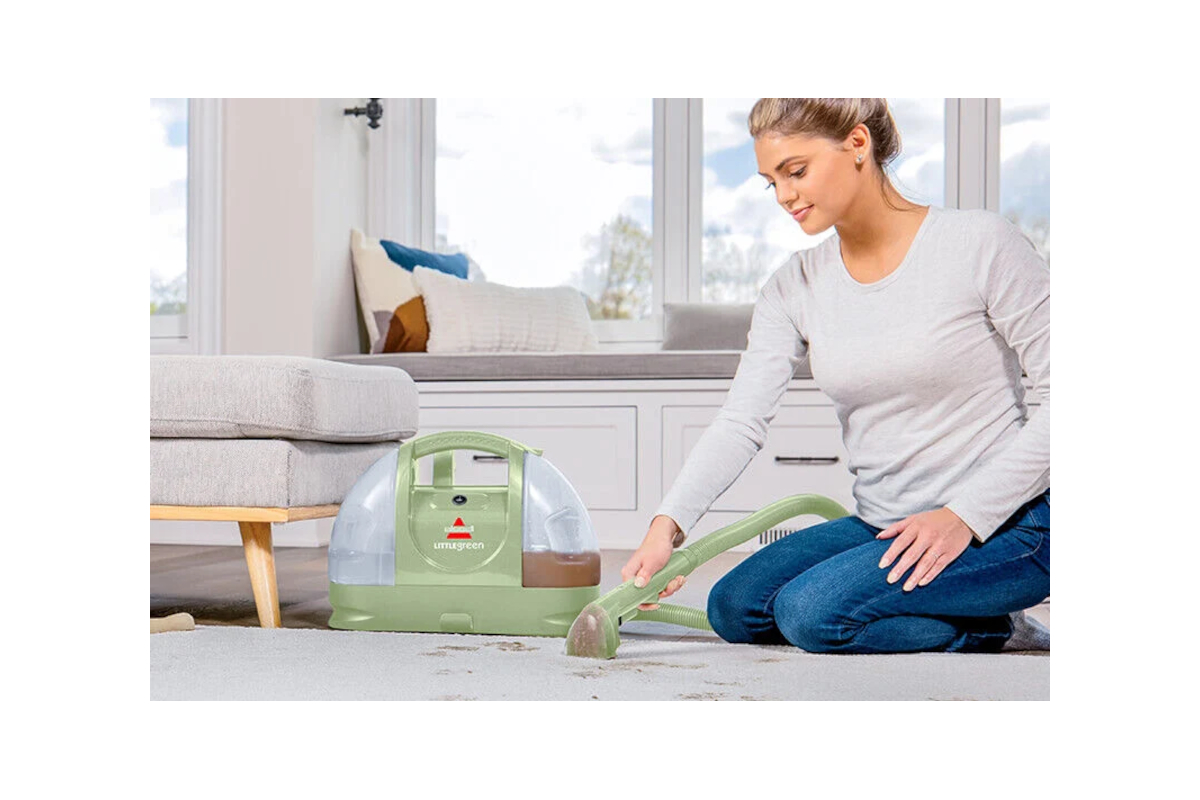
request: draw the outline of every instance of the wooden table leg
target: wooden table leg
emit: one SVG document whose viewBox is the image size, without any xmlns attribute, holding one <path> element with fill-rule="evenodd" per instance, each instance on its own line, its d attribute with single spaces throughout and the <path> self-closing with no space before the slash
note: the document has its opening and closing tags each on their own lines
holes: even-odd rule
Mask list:
<svg viewBox="0 0 1200 800">
<path fill-rule="evenodd" d="M 240 521 L 239 525 L 261 628 L 281 628 L 281 616 L 277 586 L 270 522 L 252 522 Z"/>
</svg>

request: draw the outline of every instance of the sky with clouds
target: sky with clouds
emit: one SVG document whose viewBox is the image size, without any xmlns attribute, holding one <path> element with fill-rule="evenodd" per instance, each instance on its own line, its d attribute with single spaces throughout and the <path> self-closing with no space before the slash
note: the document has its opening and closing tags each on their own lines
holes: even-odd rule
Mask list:
<svg viewBox="0 0 1200 800">
<path fill-rule="evenodd" d="M 1000 212 L 1011 218 L 1018 217 L 1023 221 L 1046 220 L 1047 229 L 1044 242 L 1039 243 L 1043 257 L 1050 258 L 1049 220 L 1050 216 L 1050 100 L 1044 99 L 1011 98 L 1001 102 L 1000 173 Z"/>
<path fill-rule="evenodd" d="M 467 252 L 480 264 L 490 281 L 517 286 L 560 285 L 589 255 L 586 239 L 621 212 L 650 230 L 652 219 L 652 99 L 598 100 L 438 100 L 435 197 L 436 231 L 454 248 Z M 781 262 L 790 252 L 814 245 L 833 231 L 809 238 L 779 207 L 758 171 L 745 121 L 754 99 L 706 99 L 703 104 L 703 228 L 706 236 L 722 236 L 742 248 L 766 245 L 771 259 Z M 186 100 L 150 100 L 150 194 L 152 275 L 166 281 L 181 274 L 186 265 L 187 129 Z M 1002 102 L 1001 169 L 1001 214 L 1016 208 L 1026 215 L 1049 217 L 1049 101 L 1007 99 Z M 889 168 L 900 192 L 919 203 L 944 203 L 944 99 L 888 98 L 902 137 L 903 151 Z"/>
<path fill-rule="evenodd" d="M 723 236 L 744 251 L 756 244 L 768 244 L 767 259 L 772 266 L 763 276 L 763 280 L 794 251 L 811 247 L 834 233 L 832 228 L 810 237 L 779 207 L 773 191 L 767 190 L 767 182 L 759 174 L 752 141 L 747 130 L 747 118 L 756 98 L 705 100 L 703 106 L 704 147 L 704 191 L 702 203 L 703 228 L 705 236 Z M 918 202 L 940 205 L 944 202 L 944 98 L 902 99 L 889 98 L 889 104 L 902 136 L 902 153 L 888 166 L 897 187 L 905 196 Z"/>
<path fill-rule="evenodd" d="M 150 232 L 149 242 L 150 248 L 151 278 L 169 282 L 186 270 L 187 254 L 187 101 L 183 99 L 151 99 L 149 124 Z"/>
<path fill-rule="evenodd" d="M 645 100 L 567 101 L 441 100 L 437 112 L 438 153 L 435 167 L 437 230 L 450 247 L 470 253 L 483 267 L 490 280 L 524 287 L 559 283 L 589 255 L 585 240 L 618 213 L 630 214 L 649 230 L 652 211 L 652 101 Z M 832 229 L 810 238 L 781 210 L 758 172 L 746 119 L 755 98 L 704 99 L 702 225 L 705 237 L 719 236 L 746 252 L 756 244 L 770 262 L 780 263 L 794 250 L 810 247 L 833 233 Z M 1049 102 L 1006 99 L 1002 105 L 1002 212 L 1016 208 L 1049 217 Z M 945 98 L 889 98 L 889 105 L 901 131 L 902 151 L 888 168 L 899 191 L 919 203 L 944 204 Z M 525 218 L 539 221 L 533 235 Z"/>
<path fill-rule="evenodd" d="M 490 281 L 517 286 L 547 286 L 559 284 L 582 265 L 590 252 L 585 241 L 618 214 L 630 215 L 649 231 L 652 223 L 653 102 L 651 98 L 577 101 L 513 100 L 441 100 L 437 102 L 435 184 L 436 229 L 451 247 L 470 254 L 481 266 Z"/>
</svg>

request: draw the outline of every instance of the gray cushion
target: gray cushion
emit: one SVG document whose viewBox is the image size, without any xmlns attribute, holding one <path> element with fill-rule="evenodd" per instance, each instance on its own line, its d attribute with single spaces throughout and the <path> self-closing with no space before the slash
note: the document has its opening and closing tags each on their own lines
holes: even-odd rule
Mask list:
<svg viewBox="0 0 1200 800">
<path fill-rule="evenodd" d="M 664 303 L 664 323 L 663 350 L 745 350 L 755 303 L 741 304 L 691 303 Z"/>
<path fill-rule="evenodd" d="M 341 503 L 357 479 L 378 459 L 399 447 L 399 443 L 348 444 L 272 439 L 178 439 L 150 439 L 150 505 L 161 505 L 274 507 L 283 508 Z"/>
<path fill-rule="evenodd" d="M 346 443 L 396 441 L 414 436 L 418 426 L 418 397 L 413 379 L 402 370 L 337 363 L 329 360 L 288 356 L 159 356 L 150 358 L 150 436 L 176 438 L 282 438 Z"/>
<path fill-rule="evenodd" d="M 338 356 L 334 360 L 348 363 L 382 365 L 401 369 L 418 381 L 492 380 L 498 381 L 571 379 L 582 380 L 631 379 L 682 379 L 733 378 L 742 355 L 740 350 L 720 351 L 687 351 L 548 353 L 474 353 L 448 354 L 408 353 Z M 806 358 L 793 375 L 798 379 L 812 378 Z"/>
</svg>

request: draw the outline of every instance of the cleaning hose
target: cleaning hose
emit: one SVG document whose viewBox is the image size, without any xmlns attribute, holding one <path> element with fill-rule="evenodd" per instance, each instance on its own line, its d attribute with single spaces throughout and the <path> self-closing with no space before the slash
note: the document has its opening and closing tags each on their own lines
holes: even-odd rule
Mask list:
<svg viewBox="0 0 1200 800">
<path fill-rule="evenodd" d="M 659 608 L 652 610 L 639 610 L 637 619 L 670 623 L 701 630 L 713 631 L 705 612 L 698 609 L 672 604 L 659 604 Z"/>
<path fill-rule="evenodd" d="M 675 552 L 664 567 L 652 576 L 646 586 L 638 589 L 630 579 L 586 606 L 575 620 L 567 634 L 566 651 L 568 655 L 596 658 L 614 658 L 619 644 L 619 625 L 634 619 L 668 622 L 702 630 L 712 630 L 705 611 L 663 603 L 654 611 L 638 610 L 640 604 L 657 602 L 658 595 L 673 578 L 689 575 L 699 565 L 786 520 L 811 513 L 829 520 L 848 516 L 849 512 L 830 498 L 813 494 L 801 494 L 782 499 L 739 521 L 718 530 Z"/>
</svg>

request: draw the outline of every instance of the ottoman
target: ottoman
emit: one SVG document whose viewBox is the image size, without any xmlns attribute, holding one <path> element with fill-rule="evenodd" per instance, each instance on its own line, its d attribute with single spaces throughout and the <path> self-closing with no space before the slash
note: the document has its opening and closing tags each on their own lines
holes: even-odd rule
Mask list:
<svg viewBox="0 0 1200 800">
<path fill-rule="evenodd" d="M 312 358 L 285 356 L 150 356 L 150 519 L 234 521 L 239 524 L 260 623 L 264 628 L 281 626 L 270 524 L 335 516 L 344 496 L 367 467 L 417 433 L 419 408 L 416 387 L 408 373 L 393 367 L 353 365 Z"/>
</svg>

